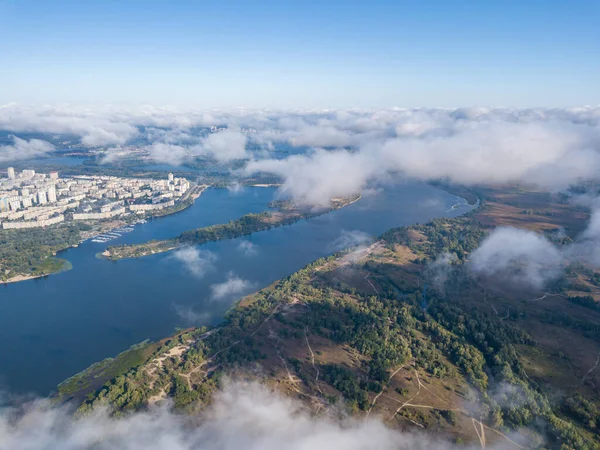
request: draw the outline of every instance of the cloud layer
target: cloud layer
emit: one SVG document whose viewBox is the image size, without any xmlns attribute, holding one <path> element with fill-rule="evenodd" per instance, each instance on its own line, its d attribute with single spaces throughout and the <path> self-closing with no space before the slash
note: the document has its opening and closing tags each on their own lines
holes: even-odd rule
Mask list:
<svg viewBox="0 0 600 450">
<path fill-rule="evenodd" d="M 498 276 L 519 285 L 525 285 L 540 289 L 550 281 L 559 277 L 566 266 L 573 263 L 584 263 L 600 269 L 600 207 L 596 201 L 588 226 L 572 243 L 562 246 L 558 246 L 542 235 L 531 231 L 509 227 L 500 227 L 495 229 L 470 256 L 469 265 L 475 274 L 487 276 Z"/>
<path fill-rule="evenodd" d="M 561 251 L 543 236 L 530 231 L 507 227 L 500 227 L 493 231 L 472 254 L 470 258 L 471 269 L 477 274 L 486 275 L 497 275 L 510 280 L 514 283 L 530 285 L 540 289 L 547 281 L 556 277 L 560 272 L 564 259 Z"/>
<path fill-rule="evenodd" d="M 521 183 L 539 186 L 550 190 L 561 189 L 583 180 L 596 179 L 600 171 L 600 131 L 597 126 L 554 120 L 538 120 L 530 122 L 511 122 L 494 116 L 490 119 L 471 121 L 459 120 L 438 122 L 435 129 L 431 122 L 398 125 L 396 132 L 405 134 L 387 138 L 377 137 L 363 143 L 358 148 L 329 151 L 317 149 L 304 155 L 295 155 L 283 160 L 270 159 L 253 161 L 247 167 L 247 173 L 268 172 L 281 176 L 284 180 L 283 190 L 301 202 L 324 204 L 331 196 L 348 196 L 362 189 L 368 182 L 396 172 L 421 180 L 444 179 L 463 184 L 488 184 Z"/>
<path fill-rule="evenodd" d="M 0 145 L 0 163 L 4 163 L 12 161 L 36 158 L 45 156 L 46 154 L 54 149 L 53 145 L 46 141 L 35 139 L 26 140 L 13 136 L 13 145 Z"/>
<path fill-rule="evenodd" d="M 503 108 L 413 109 L 287 110 L 183 110 L 147 106 L 127 109 L 110 106 L 98 108 L 67 107 L 35 107 L 10 104 L 0 107 L 0 129 L 16 134 L 28 132 L 72 135 L 79 138 L 83 145 L 120 146 L 125 149 L 146 151 L 155 161 L 177 164 L 192 160 L 199 156 L 208 156 L 222 162 L 252 158 L 245 171 L 246 176 L 266 171 L 284 179 L 283 191 L 300 202 L 323 205 L 332 197 L 352 195 L 371 182 L 394 172 L 419 179 L 444 178 L 461 183 L 530 183 L 553 191 L 582 180 L 596 179 L 600 170 L 600 107 L 585 107 L 561 109 L 509 109 Z M 197 130 L 212 127 L 212 133 L 198 134 Z"/>
<path fill-rule="evenodd" d="M 342 448 L 350 450 L 422 450 L 434 448 L 441 450 L 459 448 L 449 443 L 419 434 L 403 433 L 387 428 L 377 419 L 358 421 L 348 419 L 341 421 L 324 416 L 315 417 L 305 410 L 299 402 L 284 398 L 255 383 L 233 383 L 217 395 L 214 403 L 199 423 L 198 418 L 173 413 L 165 406 L 145 412 L 140 412 L 120 418 L 110 417 L 105 410 L 74 420 L 67 409 L 50 406 L 49 401 L 40 401 L 27 405 L 24 411 L 0 410 L 0 441 L 2 448 L 17 450 L 47 449 L 52 450 L 112 449 L 123 450 L 153 449 L 188 450 L 194 449 L 219 450 L 278 450 L 284 448 L 292 450 L 310 449 L 319 450 Z M 496 445 L 494 449 L 510 448 Z"/>
</svg>

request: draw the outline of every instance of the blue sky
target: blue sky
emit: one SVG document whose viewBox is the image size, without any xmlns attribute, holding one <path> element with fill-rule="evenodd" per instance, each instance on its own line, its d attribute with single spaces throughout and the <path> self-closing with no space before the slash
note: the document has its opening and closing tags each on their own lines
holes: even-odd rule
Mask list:
<svg viewBox="0 0 600 450">
<path fill-rule="evenodd" d="M 95 1 L 0 0 L 0 102 L 100 104 L 168 104 L 211 108 L 233 106 L 291 108 L 419 106 L 564 106 L 600 103 L 600 1 L 557 0 L 445 1 L 226 1 Z"/>
</svg>

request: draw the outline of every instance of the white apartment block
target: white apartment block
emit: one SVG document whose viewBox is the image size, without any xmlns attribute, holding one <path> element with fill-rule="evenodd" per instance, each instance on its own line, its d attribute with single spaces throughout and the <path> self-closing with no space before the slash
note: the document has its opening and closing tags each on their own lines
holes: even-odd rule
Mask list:
<svg viewBox="0 0 600 450">
<path fill-rule="evenodd" d="M 75 220 L 99 220 L 132 213 L 142 214 L 146 211 L 158 210 L 175 205 L 175 198 L 179 199 L 190 187 L 190 183 L 184 178 L 175 178 L 171 173 L 163 180 L 149 179 L 130 179 L 108 176 L 77 176 L 61 179 L 55 171 L 49 174 L 36 174 L 34 170 L 25 170 L 17 175 L 12 169 L 9 178 L 0 179 L 0 218 L 7 224 L 5 228 L 30 228 L 36 226 L 45 226 L 65 219 L 57 219 L 59 214 Z"/>
</svg>

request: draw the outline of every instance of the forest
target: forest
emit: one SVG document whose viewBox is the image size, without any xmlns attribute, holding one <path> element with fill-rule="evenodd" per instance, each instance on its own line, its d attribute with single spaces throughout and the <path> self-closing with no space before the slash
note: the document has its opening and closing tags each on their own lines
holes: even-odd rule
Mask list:
<svg viewBox="0 0 600 450">
<path fill-rule="evenodd" d="M 54 257 L 57 252 L 78 244 L 81 239 L 80 232 L 90 230 L 88 224 L 74 223 L 44 228 L 5 230 L 0 230 L 0 280 L 5 281 L 18 275 L 25 276 L 39 276 L 53 273 L 60 270 L 64 267 L 65 261 Z"/>
</svg>

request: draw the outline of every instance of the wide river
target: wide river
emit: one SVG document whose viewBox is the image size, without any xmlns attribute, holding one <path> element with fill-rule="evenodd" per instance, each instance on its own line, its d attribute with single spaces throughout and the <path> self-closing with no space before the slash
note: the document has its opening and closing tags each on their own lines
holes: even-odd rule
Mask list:
<svg viewBox="0 0 600 450">
<path fill-rule="evenodd" d="M 409 182 L 371 191 L 356 203 L 337 211 L 288 226 L 257 233 L 249 237 L 207 244 L 200 247 L 200 260 L 190 251 L 186 262 L 172 252 L 143 258 L 110 262 L 95 257 L 110 244 L 87 241 L 60 254 L 74 265 L 72 270 L 43 278 L 0 286 L 0 391 L 47 395 L 58 383 L 98 361 L 114 355 L 146 339 L 154 340 L 168 336 L 177 327 L 218 323 L 232 303 L 242 295 L 261 288 L 336 250 L 336 242 L 344 242 L 343 237 L 354 231 L 377 235 L 392 227 L 425 222 L 436 217 L 453 217 L 467 212 L 471 207 L 464 205 L 452 208 L 463 200 L 426 184 Z M 250 212 L 262 212 L 273 198 L 275 189 L 254 187 L 237 192 L 220 189 L 210 189 L 204 192 L 194 205 L 183 212 L 137 225 L 133 231 L 109 243 L 132 243 L 175 236 L 185 230 L 229 221 Z M 221 284 L 232 278 L 230 285 Z"/>
</svg>

